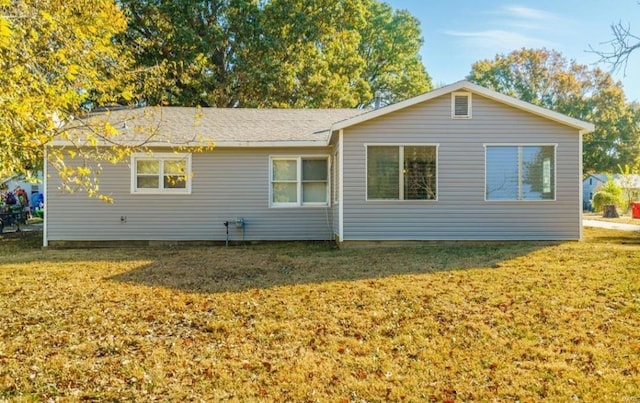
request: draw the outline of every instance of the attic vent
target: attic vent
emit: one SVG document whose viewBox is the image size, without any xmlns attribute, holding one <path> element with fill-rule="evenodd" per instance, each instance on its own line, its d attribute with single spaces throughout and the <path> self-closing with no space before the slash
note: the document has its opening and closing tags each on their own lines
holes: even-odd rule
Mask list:
<svg viewBox="0 0 640 403">
<path fill-rule="evenodd" d="M 471 94 L 464 92 L 458 92 L 452 94 L 452 118 L 471 118 Z"/>
</svg>

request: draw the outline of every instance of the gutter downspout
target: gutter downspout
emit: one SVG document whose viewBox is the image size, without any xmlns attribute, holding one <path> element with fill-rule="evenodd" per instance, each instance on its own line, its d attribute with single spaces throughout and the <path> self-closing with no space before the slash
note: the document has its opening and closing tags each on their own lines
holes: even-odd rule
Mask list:
<svg viewBox="0 0 640 403">
<path fill-rule="evenodd" d="M 49 201 L 48 192 L 48 149 L 46 145 L 44 146 L 43 177 L 43 191 L 44 203 L 43 210 L 44 208 L 43 223 L 43 247 L 48 247 L 48 199 Z"/>
<path fill-rule="evenodd" d="M 583 239 L 583 202 L 584 204 L 583 195 L 583 166 L 583 132 L 579 130 L 579 145 L 578 149 L 579 167 L 578 169 L 579 187 L 580 202 L 578 204 L 579 212 L 579 240 L 582 241 Z"/>
<path fill-rule="evenodd" d="M 340 243 L 344 242 L 344 154 L 343 129 L 339 129 L 338 146 L 338 177 L 339 183 L 338 190 L 339 194 L 338 196 L 339 204 L 338 209 L 339 213 L 338 226 L 338 234 Z"/>
</svg>

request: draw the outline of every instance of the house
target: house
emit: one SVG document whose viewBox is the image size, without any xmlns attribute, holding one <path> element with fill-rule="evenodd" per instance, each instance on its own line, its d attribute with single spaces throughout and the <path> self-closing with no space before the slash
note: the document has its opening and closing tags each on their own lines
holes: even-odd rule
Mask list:
<svg viewBox="0 0 640 403">
<path fill-rule="evenodd" d="M 38 181 L 27 181 L 24 177 L 20 175 L 16 175 L 0 180 L 0 189 L 6 189 L 12 191 L 17 188 L 24 189 L 28 195 L 42 191 L 43 173 L 40 171 L 33 176 Z"/>
<path fill-rule="evenodd" d="M 589 174 L 583 181 L 583 210 L 592 211 L 591 199 L 592 201 L 593 196 L 608 180 L 607 174 L 599 173 L 601 174 Z M 640 200 L 640 175 L 636 174 L 631 174 L 627 176 L 616 174 L 610 175 L 613 179 L 614 183 L 624 190 L 625 194 L 631 196 L 631 200 Z"/>
<path fill-rule="evenodd" d="M 623 189 L 625 195 L 630 197 L 632 201 L 640 201 L 640 175 L 636 174 L 624 175 L 616 174 L 618 175 L 614 175 L 614 182 Z"/>
<path fill-rule="evenodd" d="M 33 214 L 38 206 L 38 202 L 40 199 L 41 193 L 43 190 L 43 171 L 38 171 L 33 176 L 33 180 L 28 180 L 22 175 L 16 175 L 0 180 L 0 194 L 7 192 L 11 192 L 15 193 L 18 189 L 23 189 L 28 199 L 28 206 L 29 204 L 31 214 Z"/>
<path fill-rule="evenodd" d="M 174 241 L 225 241 L 228 236 L 231 241 L 335 240 L 342 245 L 359 242 L 449 240 L 569 240 L 581 238 L 582 134 L 593 130 L 593 125 L 520 101 L 463 80 L 405 101 L 371 111 L 353 110 L 286 110 L 162 108 L 160 113 L 140 119 L 155 122 L 166 137 L 152 143 L 154 154 L 135 154 L 128 161 L 103 167 L 100 191 L 113 196 L 116 203 L 108 204 L 76 194 L 60 193 L 57 175 L 47 177 L 44 246 L 125 241 L 129 244 Z M 215 150 L 200 153 L 174 152 L 171 146 L 197 136 L 216 141 Z M 120 125 L 122 137 L 136 136 L 137 120 Z M 63 140 L 48 147 L 69 146 Z M 114 111 L 109 118 L 123 120 Z"/>
<path fill-rule="evenodd" d="M 589 174 L 583 181 L 583 210 L 588 211 L 593 210 L 591 202 L 593 196 L 607 181 L 607 174 Z"/>
</svg>

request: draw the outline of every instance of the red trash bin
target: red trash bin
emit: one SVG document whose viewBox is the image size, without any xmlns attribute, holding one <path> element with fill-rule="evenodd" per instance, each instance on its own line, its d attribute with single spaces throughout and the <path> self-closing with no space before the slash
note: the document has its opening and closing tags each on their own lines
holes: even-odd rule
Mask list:
<svg viewBox="0 0 640 403">
<path fill-rule="evenodd" d="M 640 202 L 636 202 L 632 203 L 632 218 L 636 219 L 640 219 Z"/>
</svg>

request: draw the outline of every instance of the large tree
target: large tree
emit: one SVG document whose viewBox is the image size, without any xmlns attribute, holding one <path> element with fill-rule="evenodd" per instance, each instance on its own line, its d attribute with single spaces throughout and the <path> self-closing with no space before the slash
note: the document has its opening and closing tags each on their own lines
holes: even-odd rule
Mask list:
<svg viewBox="0 0 640 403">
<path fill-rule="evenodd" d="M 589 121 L 595 124 L 595 132 L 584 135 L 584 172 L 614 172 L 619 165 L 636 166 L 640 160 L 640 130 L 637 110 L 627 103 L 621 83 L 614 81 L 608 73 L 596 68 L 591 68 L 566 59 L 557 51 L 542 49 L 521 49 L 506 55 L 498 55 L 492 60 L 482 60 L 474 63 L 468 79 L 474 82 L 497 91 L 578 119 Z"/>
<path fill-rule="evenodd" d="M 134 53 L 138 66 L 151 74 L 140 74 L 138 84 L 148 103 L 188 106 L 196 105 L 225 107 L 234 106 L 239 102 L 234 94 L 246 84 L 245 75 L 233 75 L 234 71 L 247 69 L 246 63 L 251 55 L 252 40 L 260 28 L 258 3 L 253 0 L 227 0 L 213 1 L 191 0 L 118 0 L 128 19 L 128 28 L 120 37 L 121 42 Z"/>
<path fill-rule="evenodd" d="M 249 81 L 258 85 L 243 93 L 242 104 L 261 107 L 321 107 L 351 107 L 357 105 L 361 97 L 369 89 L 361 76 L 364 68 L 364 61 L 358 53 L 359 29 L 365 25 L 363 1 L 359 0 L 350 0 L 338 2 L 331 0 L 272 0 L 267 2 L 261 14 L 261 36 L 251 39 L 254 45 L 252 52 L 258 57 L 249 76 Z"/>
<path fill-rule="evenodd" d="M 367 22 L 359 31 L 360 36 L 359 53 L 364 59 L 365 65 L 362 77 L 367 83 L 374 95 L 378 95 L 387 103 L 394 103 L 431 90 L 431 81 L 419 56 L 419 50 L 423 44 L 419 21 L 406 10 L 394 10 L 388 4 L 374 0 L 367 1 L 365 18 Z M 369 93 L 360 102 L 365 103 Z"/>
<path fill-rule="evenodd" d="M 113 34 L 123 31 L 127 22 L 112 0 L 70 0 L 63 2 L 56 0 L 0 0 L 0 178 L 16 174 L 31 174 L 33 170 L 42 166 L 44 145 L 63 133 L 60 124 L 69 121 L 72 117 L 82 115 L 82 105 L 89 100 L 98 103 L 108 103 L 117 98 L 130 96 L 121 79 L 123 52 L 112 44 Z M 66 168 L 67 175 L 75 176 L 70 169 Z"/>
<path fill-rule="evenodd" d="M 159 80 L 142 79 L 139 84 L 151 104 L 190 105 L 229 107 L 353 107 L 367 104 L 378 91 L 390 101 L 406 98 L 429 90 L 431 83 L 418 54 L 422 42 L 418 21 L 405 11 L 394 11 L 387 5 L 374 0 L 270 0 L 266 1 L 250 0 L 119 0 L 129 20 L 127 32 L 122 37 L 123 43 L 134 50 L 139 66 L 160 68 L 164 72 Z"/>
</svg>

